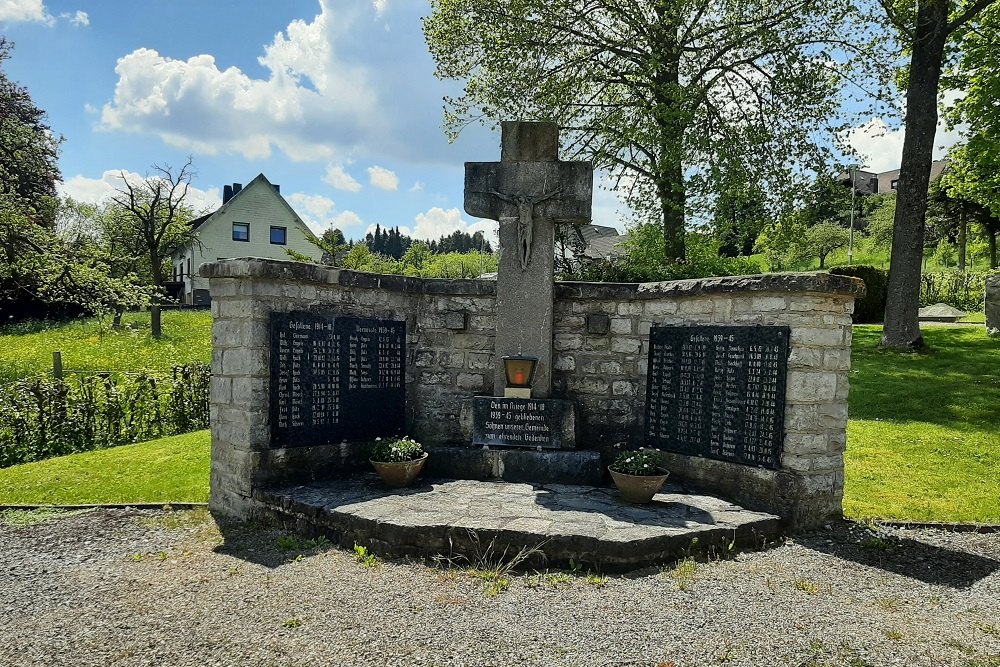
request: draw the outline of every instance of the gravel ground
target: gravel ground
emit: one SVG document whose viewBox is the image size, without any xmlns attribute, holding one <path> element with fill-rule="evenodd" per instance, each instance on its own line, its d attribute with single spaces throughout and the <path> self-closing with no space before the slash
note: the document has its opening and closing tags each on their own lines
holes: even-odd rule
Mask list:
<svg viewBox="0 0 1000 667">
<path fill-rule="evenodd" d="M 606 579 L 558 573 L 511 575 L 508 589 L 492 597 L 470 568 L 392 561 L 367 569 L 349 552 L 325 546 L 310 548 L 272 528 L 234 525 L 221 532 L 205 511 L 98 510 L 27 525 L 0 525 L 0 666 L 234 665 L 273 666 L 342 665 L 676 665 L 952 665 L 1000 667 L 1000 534 L 884 529 L 845 524 L 726 560 L 691 560 L 672 567 Z"/>
</svg>

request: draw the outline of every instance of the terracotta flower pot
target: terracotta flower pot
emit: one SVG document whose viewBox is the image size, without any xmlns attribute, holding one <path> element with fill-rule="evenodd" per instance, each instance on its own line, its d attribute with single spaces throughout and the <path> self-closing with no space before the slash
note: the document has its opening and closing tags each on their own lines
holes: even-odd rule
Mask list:
<svg viewBox="0 0 1000 667">
<path fill-rule="evenodd" d="M 651 475 L 631 475 L 615 471 L 609 465 L 608 469 L 616 486 L 624 500 L 631 503 L 644 504 L 651 502 L 652 498 L 663 486 L 669 474 L 666 470 L 658 469 L 661 474 Z"/>
<path fill-rule="evenodd" d="M 421 458 L 413 460 L 400 462 L 381 462 L 369 460 L 388 488 L 403 488 L 409 486 L 421 472 L 428 457 L 428 453 L 424 452 Z"/>
</svg>

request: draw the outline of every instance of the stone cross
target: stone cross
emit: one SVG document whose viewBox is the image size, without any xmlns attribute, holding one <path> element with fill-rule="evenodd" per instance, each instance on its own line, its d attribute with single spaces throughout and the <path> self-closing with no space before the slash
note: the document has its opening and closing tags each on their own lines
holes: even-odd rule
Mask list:
<svg viewBox="0 0 1000 667">
<path fill-rule="evenodd" d="M 465 164 L 464 210 L 472 216 L 499 221 L 500 257 L 497 282 L 497 316 L 495 394 L 502 395 L 505 380 L 500 356 L 519 353 L 539 357 L 533 387 L 534 396 L 549 397 L 551 387 L 553 309 L 554 223 L 590 224 L 594 168 L 589 162 L 563 162 L 558 160 L 558 129 L 555 124 L 538 122 L 502 122 L 501 162 L 469 162 Z"/>
</svg>

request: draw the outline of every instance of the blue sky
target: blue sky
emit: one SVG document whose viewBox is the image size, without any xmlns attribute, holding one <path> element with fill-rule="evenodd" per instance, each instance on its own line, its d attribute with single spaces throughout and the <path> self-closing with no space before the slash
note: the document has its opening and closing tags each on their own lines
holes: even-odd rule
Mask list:
<svg viewBox="0 0 1000 667">
<path fill-rule="evenodd" d="M 373 224 L 399 226 L 417 237 L 434 238 L 458 229 L 495 229 L 495 223 L 476 220 L 462 212 L 463 162 L 499 159 L 499 137 L 484 127 L 471 126 L 451 145 L 442 132 L 443 95 L 458 88 L 436 80 L 419 25 L 428 4 L 419 0 L 286 0 L 264 4 L 226 0 L 0 0 L 0 31 L 16 44 L 6 68 L 9 76 L 27 87 L 37 105 L 47 111 L 50 127 L 65 138 L 60 159 L 64 193 L 94 202 L 112 191 L 119 171 L 145 175 L 153 163 L 180 166 L 192 154 L 196 170 L 192 203 L 206 211 L 218 205 L 225 183 L 247 183 L 262 171 L 316 231 L 337 225 L 351 238 L 360 238 Z M 876 171 L 897 167 L 903 134 L 873 118 L 868 127 L 848 137 Z M 595 191 L 594 223 L 622 227 L 620 207 L 613 192 Z M 954 140 L 939 135 L 940 145 Z"/>
</svg>

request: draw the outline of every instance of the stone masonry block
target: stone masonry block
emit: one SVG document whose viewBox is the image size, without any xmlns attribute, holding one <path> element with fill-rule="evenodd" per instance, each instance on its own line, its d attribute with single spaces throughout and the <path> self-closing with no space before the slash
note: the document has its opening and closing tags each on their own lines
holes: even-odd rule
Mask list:
<svg viewBox="0 0 1000 667">
<path fill-rule="evenodd" d="M 210 400 L 213 405 L 228 404 L 232 402 L 232 387 L 233 379 L 228 377 L 213 376 L 211 379 L 210 390 Z"/>
<path fill-rule="evenodd" d="M 420 383 L 423 385 L 450 385 L 452 381 L 450 373 L 444 372 L 422 372 L 420 375 Z"/>
<path fill-rule="evenodd" d="M 607 394 L 610 384 L 607 380 L 600 378 L 575 376 L 569 378 L 569 389 L 572 391 L 585 394 Z"/>
<path fill-rule="evenodd" d="M 793 348 L 797 346 L 822 347 L 844 347 L 849 344 L 844 341 L 844 328 L 824 328 L 792 327 L 791 332 L 790 341 Z"/>
<path fill-rule="evenodd" d="M 665 315 L 670 315 L 678 313 L 678 303 L 675 301 L 647 301 L 644 305 L 644 315 L 651 317 L 659 317 Z"/>
<path fill-rule="evenodd" d="M 643 304 L 640 302 L 622 302 L 617 304 L 617 311 L 619 315 L 641 315 L 643 311 Z"/>
<path fill-rule="evenodd" d="M 625 380 L 616 380 L 612 382 L 612 395 L 621 396 L 636 396 L 638 387 L 636 382 Z"/>
<path fill-rule="evenodd" d="M 751 298 L 750 309 L 757 312 L 782 311 L 787 309 L 787 301 L 785 297 L 773 296 L 755 296 Z"/>
<path fill-rule="evenodd" d="M 784 444 L 784 454 L 801 455 L 820 454 L 828 452 L 830 448 L 829 436 L 826 434 L 811 434 L 789 433 L 785 435 Z"/>
<path fill-rule="evenodd" d="M 480 391 L 486 389 L 486 374 L 466 373 L 458 373 L 457 383 L 460 388 L 472 391 Z"/>
<path fill-rule="evenodd" d="M 553 363 L 555 370 L 562 371 L 574 371 L 576 368 L 576 363 L 574 355 L 570 354 L 556 354 Z"/>
<path fill-rule="evenodd" d="M 713 312 L 713 304 L 711 300 L 705 299 L 694 299 L 692 300 L 683 300 L 678 306 L 678 314 L 684 315 L 705 314 L 709 314 Z"/>
<path fill-rule="evenodd" d="M 438 358 L 438 363 L 440 367 L 449 369 L 456 368 L 463 368 L 465 365 L 465 352 L 459 351 L 444 351 L 439 353 Z"/>
<path fill-rule="evenodd" d="M 606 314 L 601 313 L 599 314 L 591 314 L 587 316 L 587 333 L 593 335 L 604 335 L 608 333 L 610 324 L 610 317 Z"/>
<path fill-rule="evenodd" d="M 816 403 L 829 402 L 835 400 L 837 389 L 837 375 L 831 372 L 819 371 L 809 371 L 794 369 L 789 369 L 787 379 L 787 396 L 790 401 L 806 403 Z"/>
<path fill-rule="evenodd" d="M 553 324 L 555 329 L 575 329 L 584 327 L 586 324 L 586 320 L 585 316 L 579 315 L 557 314 L 554 318 Z"/>
<path fill-rule="evenodd" d="M 414 358 L 413 362 L 416 367 L 421 368 L 425 368 L 433 366 L 435 358 L 435 353 L 430 350 L 417 350 L 414 354 Z"/>
<path fill-rule="evenodd" d="M 638 353 L 641 348 L 641 341 L 639 338 L 631 337 L 614 337 L 611 342 L 611 350 L 614 352 L 620 352 L 630 354 Z"/>
<path fill-rule="evenodd" d="M 611 333 L 616 334 L 630 334 L 634 333 L 634 323 L 632 318 L 624 317 L 616 317 L 611 320 L 610 327 Z"/>
<path fill-rule="evenodd" d="M 447 329 L 460 331 L 467 329 L 467 314 L 464 312 L 453 312 L 445 313 L 444 321 L 444 325 Z"/>
<path fill-rule="evenodd" d="M 269 370 L 266 363 L 268 352 L 265 348 L 238 348 L 224 350 L 222 360 L 222 374 L 230 376 L 253 376 L 258 377 L 267 376 Z"/>
<path fill-rule="evenodd" d="M 469 352 L 467 355 L 467 363 L 470 370 L 492 369 L 495 367 L 494 354 L 487 352 Z"/>
<path fill-rule="evenodd" d="M 802 368 L 823 369 L 824 352 L 820 349 L 803 347 L 794 347 L 790 352 L 788 360 L 788 364 L 789 368 Z"/>
<path fill-rule="evenodd" d="M 253 410 L 265 410 L 269 399 L 266 392 L 267 382 L 264 378 L 241 377 L 232 378 L 232 400 L 234 405 Z"/>
<path fill-rule="evenodd" d="M 823 354 L 823 366 L 826 370 L 845 371 L 850 370 L 851 364 L 851 353 L 850 349 L 826 349 Z"/>
<path fill-rule="evenodd" d="M 553 338 L 553 349 L 557 351 L 577 350 L 581 348 L 583 344 L 583 337 L 577 334 L 556 333 Z"/>
</svg>

